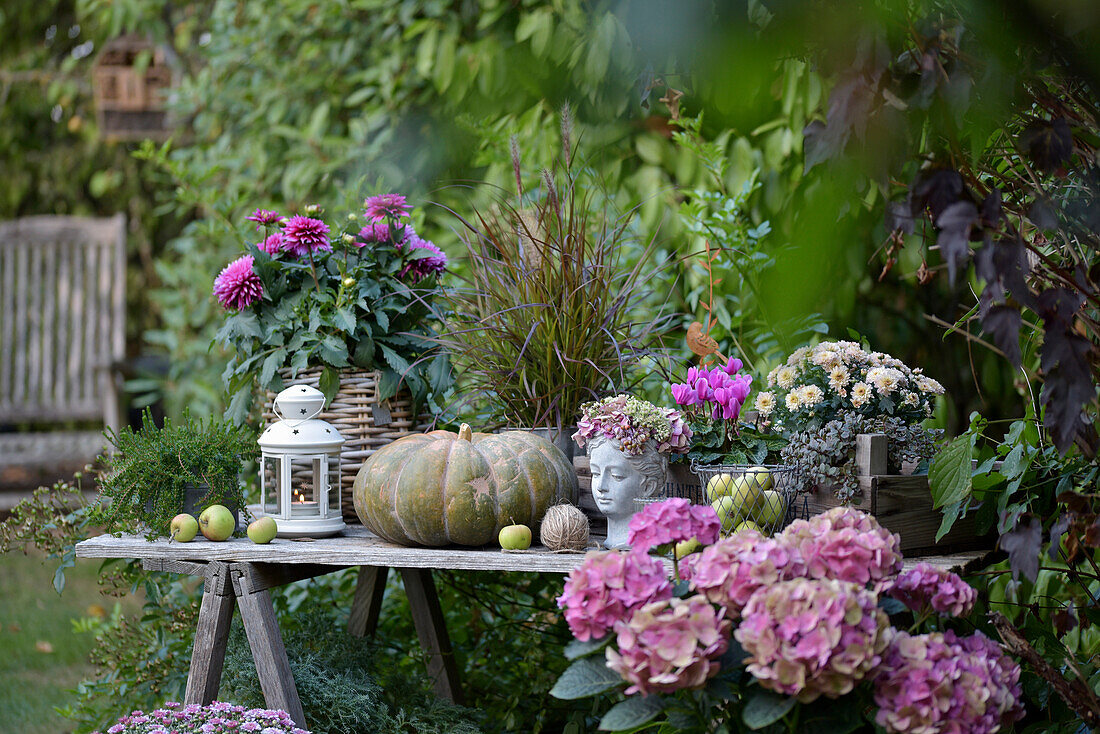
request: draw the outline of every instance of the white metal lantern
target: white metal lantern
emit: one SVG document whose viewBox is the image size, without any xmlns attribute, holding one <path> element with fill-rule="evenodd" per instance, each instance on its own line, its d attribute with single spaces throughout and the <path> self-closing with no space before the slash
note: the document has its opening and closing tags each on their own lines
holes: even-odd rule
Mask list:
<svg viewBox="0 0 1100 734">
<path fill-rule="evenodd" d="M 316 388 L 298 385 L 288 388 L 279 393 L 274 402 L 274 412 L 280 419 L 266 428 L 258 440 L 262 451 L 260 474 L 261 499 L 260 512 L 276 519 L 279 537 L 317 537 L 337 534 L 345 528 L 342 516 L 340 490 L 340 452 L 345 440 L 331 424 L 315 417 L 323 408 L 326 397 Z"/>
</svg>

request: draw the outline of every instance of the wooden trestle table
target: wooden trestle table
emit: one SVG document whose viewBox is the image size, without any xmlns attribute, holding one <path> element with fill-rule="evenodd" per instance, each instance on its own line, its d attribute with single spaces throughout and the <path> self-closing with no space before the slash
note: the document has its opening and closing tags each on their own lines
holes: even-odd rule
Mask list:
<svg viewBox="0 0 1100 734">
<path fill-rule="evenodd" d="M 266 545 L 257 545 L 245 538 L 213 543 L 200 536 L 190 542 L 147 541 L 144 537 L 101 535 L 78 543 L 75 554 L 82 558 L 124 558 L 141 560 L 146 569 L 203 577 L 204 584 L 184 702 L 206 704 L 217 698 L 234 605 L 238 606 L 267 706 L 286 711 L 299 726 L 307 726 L 270 596 L 270 588 L 355 566 L 360 568 L 349 620 L 349 634 L 358 637 L 374 634 L 390 567 L 399 570 L 420 644 L 428 654 L 427 667 L 437 695 L 461 703 L 462 697 L 458 673 L 431 570 L 510 571 L 567 574 L 584 560 L 581 553 L 554 553 L 539 545 L 526 552 L 504 552 L 497 548 L 409 548 L 384 541 L 360 526 L 349 526 L 341 536 L 311 540 L 277 539 Z M 955 555 L 916 559 L 953 569 L 983 554 L 973 552 Z"/>
</svg>

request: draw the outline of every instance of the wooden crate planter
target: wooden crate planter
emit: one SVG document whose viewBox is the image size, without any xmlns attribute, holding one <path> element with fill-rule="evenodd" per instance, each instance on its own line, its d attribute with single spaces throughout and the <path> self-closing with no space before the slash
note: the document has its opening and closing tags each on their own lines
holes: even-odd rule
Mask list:
<svg viewBox="0 0 1100 734">
<path fill-rule="evenodd" d="M 113 140 L 165 140 L 171 132 L 171 123 L 166 106 L 166 95 L 174 83 L 174 75 L 163 50 L 144 38 L 128 35 L 109 41 L 97 59 L 93 69 L 93 92 L 99 129 L 106 138 Z M 149 58 L 148 65 L 141 69 L 135 64 L 144 54 Z"/>
<path fill-rule="evenodd" d="M 950 532 L 937 543 L 935 537 L 942 519 L 942 512 L 934 509 L 926 475 L 887 475 L 886 436 L 881 434 L 858 435 L 856 461 L 861 493 L 848 505 L 873 515 L 887 529 L 900 535 L 902 550 L 907 556 L 988 548 L 992 546 L 989 539 L 978 535 L 973 514 L 957 521 Z M 670 465 L 665 496 L 685 496 L 697 503 L 704 502 L 702 485 L 686 464 Z M 835 496 L 831 488 L 817 488 L 814 493 L 798 495 L 795 516 L 805 518 L 845 504 Z M 594 521 L 602 518 L 591 497 L 591 479 L 587 456 L 576 456 L 574 462 L 580 488 L 580 506 Z"/>
<path fill-rule="evenodd" d="M 340 474 L 342 515 L 346 523 L 360 523 L 353 504 L 352 486 L 361 465 L 371 454 L 391 442 L 418 430 L 418 423 L 413 413 L 412 398 L 403 392 L 384 402 L 378 401 L 379 372 L 342 372 L 340 388 L 333 400 L 317 417 L 333 425 L 346 441 L 341 452 L 341 467 Z M 281 373 L 286 386 L 305 384 L 318 387 L 321 369 L 311 369 L 299 373 L 297 377 L 291 378 L 289 372 Z M 277 419 L 271 408 L 276 393 L 266 392 L 264 402 L 263 425 L 269 425 Z"/>
</svg>

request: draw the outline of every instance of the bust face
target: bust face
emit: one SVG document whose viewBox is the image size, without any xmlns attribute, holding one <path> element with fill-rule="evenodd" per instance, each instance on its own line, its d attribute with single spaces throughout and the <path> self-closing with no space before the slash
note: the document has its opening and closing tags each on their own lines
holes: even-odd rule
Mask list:
<svg viewBox="0 0 1100 734">
<path fill-rule="evenodd" d="M 611 440 L 599 444 L 590 454 L 590 465 L 592 480 L 592 493 L 597 507 L 605 516 L 612 517 L 631 516 L 634 512 L 634 499 L 641 496 L 643 476 Z"/>
</svg>

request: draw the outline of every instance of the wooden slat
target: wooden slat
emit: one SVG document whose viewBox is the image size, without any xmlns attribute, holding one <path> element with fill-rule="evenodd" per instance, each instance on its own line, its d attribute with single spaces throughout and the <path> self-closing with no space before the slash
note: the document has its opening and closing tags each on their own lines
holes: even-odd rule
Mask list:
<svg viewBox="0 0 1100 734">
<path fill-rule="evenodd" d="M 69 332 L 72 327 L 70 315 L 72 306 L 71 261 L 74 246 L 68 243 L 61 243 L 57 251 L 58 272 L 57 295 L 57 317 L 55 327 L 57 342 L 57 351 L 53 366 L 54 372 L 54 388 L 52 399 L 54 405 L 63 406 L 67 404 L 69 397 L 69 390 L 66 367 L 68 352 L 71 341 Z"/>
<path fill-rule="evenodd" d="M 297 726 L 307 728 L 303 710 L 290 668 L 285 648 L 277 622 L 269 590 L 250 592 L 244 590 L 258 583 L 249 577 L 249 570 L 241 566 L 234 566 L 232 571 L 235 593 L 266 704 L 270 708 L 286 711 Z"/>
<path fill-rule="evenodd" d="M 883 434 L 860 434 L 856 436 L 855 461 L 858 476 L 884 475 L 888 473 L 887 452 L 887 437 Z"/>
<path fill-rule="evenodd" d="M 313 564 L 299 564 L 291 565 L 267 563 L 253 563 L 249 565 L 250 574 L 242 572 L 239 578 L 242 585 L 242 593 L 253 593 L 341 570 L 341 566 Z"/>
<path fill-rule="evenodd" d="M 356 588 L 349 616 L 348 629 L 350 635 L 359 638 L 374 635 L 380 614 L 389 568 L 382 566 L 362 566 L 359 571 Z"/>
<path fill-rule="evenodd" d="M 116 368 L 125 357 L 126 345 L 125 314 L 126 300 L 126 268 L 127 258 L 125 217 L 118 213 L 113 219 L 118 233 L 111 244 L 113 270 L 112 279 L 113 285 L 110 323 L 112 348 L 110 356 L 110 364 L 103 370 L 108 382 L 106 398 L 108 402 L 104 412 L 104 420 L 107 426 L 117 431 L 122 428 L 122 408 L 118 385 L 119 380 L 116 374 Z"/>
<path fill-rule="evenodd" d="M 97 395 L 98 375 L 95 368 L 97 348 L 97 327 L 101 314 L 98 307 L 99 301 L 99 276 L 103 260 L 101 247 L 88 247 L 87 252 L 89 265 L 86 272 L 87 284 L 86 289 L 87 293 L 86 310 L 84 316 L 84 347 L 81 357 L 81 372 L 82 398 L 87 402 Z"/>
<path fill-rule="evenodd" d="M 427 671 L 432 681 L 436 695 L 458 704 L 463 704 L 463 696 L 453 650 L 430 569 L 418 568 L 399 568 L 409 602 L 414 624 L 421 647 L 428 656 Z"/>
<path fill-rule="evenodd" d="M 44 261 L 42 246 L 31 246 L 30 251 L 30 269 L 28 281 L 29 297 L 29 317 L 28 321 L 29 343 L 27 374 L 27 402 L 32 405 L 41 405 L 41 374 L 44 364 L 42 352 L 43 348 L 43 292 L 41 287 L 42 273 Z"/>
<path fill-rule="evenodd" d="M 37 372 L 40 380 L 38 401 L 40 405 L 47 406 L 57 405 L 53 400 L 54 384 L 54 347 L 57 336 L 56 322 L 57 312 L 57 255 L 62 246 L 58 243 L 53 243 L 40 249 L 43 255 L 39 281 L 37 290 L 41 293 L 43 304 L 41 312 L 43 318 L 41 326 L 41 365 Z"/>
<path fill-rule="evenodd" d="M 0 319 L 0 421 L 12 406 L 15 347 L 14 341 L 15 337 L 14 329 L 16 321 L 15 314 L 15 251 L 12 244 L 0 241 L 0 313 L 9 314 L 9 318 Z"/>
<path fill-rule="evenodd" d="M 226 564 L 212 563 L 207 571 L 205 587 L 200 607 L 194 639 L 184 703 L 206 705 L 215 700 L 218 695 L 234 605 L 234 599 L 229 582 L 229 570 Z"/>
<path fill-rule="evenodd" d="M 12 393 L 13 403 L 17 406 L 27 401 L 26 386 L 27 362 L 29 343 L 27 328 L 28 320 L 28 305 L 27 301 L 29 269 L 29 254 L 26 248 L 19 247 L 15 250 L 16 268 L 17 273 L 15 287 L 16 296 L 15 323 L 15 360 L 14 381 Z"/>
<path fill-rule="evenodd" d="M 78 405 L 84 398 L 82 390 L 81 358 L 84 348 L 83 325 L 86 318 L 85 303 L 87 287 L 85 275 L 87 271 L 88 253 L 86 247 L 73 250 L 73 279 L 74 288 L 71 314 L 72 320 L 67 368 L 67 389 L 70 403 Z"/>
</svg>

